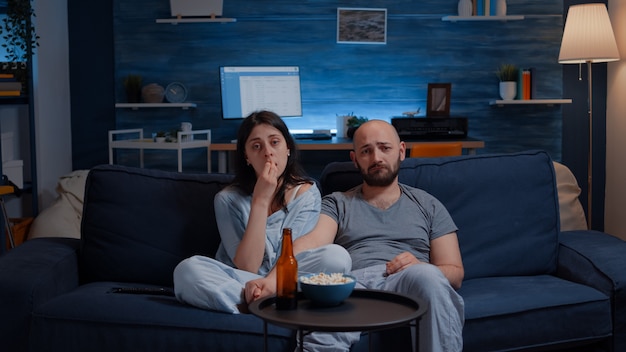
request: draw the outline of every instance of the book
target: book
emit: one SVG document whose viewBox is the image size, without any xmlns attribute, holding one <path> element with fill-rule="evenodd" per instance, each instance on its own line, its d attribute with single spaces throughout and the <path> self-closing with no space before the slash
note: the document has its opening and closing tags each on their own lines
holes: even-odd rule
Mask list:
<svg viewBox="0 0 626 352">
<path fill-rule="evenodd" d="M 528 69 L 524 69 L 523 72 L 523 100 L 530 100 L 531 98 L 531 71 Z"/>
<path fill-rule="evenodd" d="M 479 16 L 485 15 L 484 14 L 484 0 L 474 0 L 476 4 L 476 15 Z"/>
<path fill-rule="evenodd" d="M 0 82 L 0 91 L 21 91 L 22 87 L 22 86 L 21 82 L 18 82 L 15 81 L 11 82 Z"/>
<path fill-rule="evenodd" d="M 532 67 L 530 69 L 529 67 L 530 75 L 530 99 L 535 99 L 537 98 L 536 93 L 537 79 L 536 72 L 536 68 Z"/>
<path fill-rule="evenodd" d="M 19 96 L 21 95 L 21 91 L 4 90 L 5 91 L 0 90 L 0 97 L 5 96 Z"/>
<path fill-rule="evenodd" d="M 521 67 L 518 71 L 517 89 L 516 100 L 523 100 L 523 70 Z"/>
<path fill-rule="evenodd" d="M 484 0 L 484 4 L 483 5 L 484 11 L 483 15 L 486 16 L 490 16 L 491 11 L 490 6 L 491 0 Z"/>
<path fill-rule="evenodd" d="M 472 14 L 473 16 L 477 16 L 478 14 L 477 9 L 478 11 L 478 5 L 476 4 L 482 0 L 472 0 L 473 10 L 472 9 Z"/>
<path fill-rule="evenodd" d="M 490 7 L 489 5 L 490 11 L 489 15 L 494 16 L 498 15 L 497 14 L 497 0 L 489 0 L 490 2 Z"/>
<path fill-rule="evenodd" d="M 7 79 L 5 78 L 13 79 L 15 78 L 14 74 L 10 73 L 0 73 L 0 78 Z"/>
</svg>

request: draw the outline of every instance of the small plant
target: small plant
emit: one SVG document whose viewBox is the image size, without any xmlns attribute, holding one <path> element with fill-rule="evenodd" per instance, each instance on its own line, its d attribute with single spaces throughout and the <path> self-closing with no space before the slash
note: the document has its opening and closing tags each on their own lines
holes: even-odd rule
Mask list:
<svg viewBox="0 0 626 352">
<path fill-rule="evenodd" d="M 350 127 L 357 127 L 364 123 L 368 121 L 368 118 L 366 117 L 359 117 L 352 115 L 349 116 L 353 116 L 347 120 L 347 126 Z"/>
<path fill-rule="evenodd" d="M 5 1 L 6 9 L 6 17 L 3 18 L 0 24 L 0 33 L 2 36 L 3 42 L 2 46 L 6 52 L 5 56 L 7 60 L 12 62 L 29 61 L 34 54 L 34 48 L 40 46 L 38 42 L 39 38 L 35 32 L 35 28 L 32 23 L 31 18 L 36 16 L 31 5 L 32 0 L 9 0 Z"/>
<path fill-rule="evenodd" d="M 123 83 L 126 91 L 127 101 L 130 103 L 137 103 L 141 100 L 142 77 L 139 75 L 133 74 L 129 74 L 124 78 Z"/>
<path fill-rule="evenodd" d="M 496 72 L 497 77 L 498 77 L 501 82 L 512 82 L 510 81 L 516 82 L 518 79 L 518 67 L 512 64 L 502 64 Z"/>
<path fill-rule="evenodd" d="M 159 131 L 156 133 L 156 137 L 166 137 L 167 135 L 165 131 Z"/>
<path fill-rule="evenodd" d="M 141 89 L 142 83 L 142 79 L 141 75 L 129 74 L 124 79 L 123 83 L 125 88 L 128 89 Z"/>
</svg>

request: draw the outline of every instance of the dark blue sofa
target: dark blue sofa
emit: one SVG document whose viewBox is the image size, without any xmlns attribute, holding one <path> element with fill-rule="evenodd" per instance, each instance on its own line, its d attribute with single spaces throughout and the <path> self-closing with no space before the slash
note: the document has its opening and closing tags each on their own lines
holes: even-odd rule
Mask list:
<svg viewBox="0 0 626 352">
<path fill-rule="evenodd" d="M 28 241 L 0 257 L 0 334 L 6 351 L 257 351 L 263 345 L 263 323 L 253 315 L 232 315 L 198 309 L 179 303 L 171 296 L 112 293 L 114 287 L 172 287 L 172 269 L 181 260 L 193 254 L 213 255 L 219 242 L 213 209 L 213 196 L 232 179 L 229 175 L 195 175 L 106 165 L 91 169 L 86 185 L 81 240 L 62 238 L 41 238 Z M 547 153 L 533 151 L 516 154 L 467 156 L 437 159 L 407 159 L 401 166 L 400 181 L 430 191 L 447 206 L 460 229 L 459 238 L 467 276 L 460 291 L 466 301 L 465 351 L 495 351 L 568 349 L 616 351 L 626 351 L 625 283 L 626 279 L 626 242 L 600 232 L 584 231 L 560 233 L 558 201 L 552 163 Z M 331 163 L 320 179 L 323 192 L 350 187 L 361 179 L 350 163 Z M 294 351 L 293 331 L 269 325 L 269 346 L 271 351 Z M 354 350 L 366 348 L 365 337 Z M 373 342 L 385 343 L 384 333 Z"/>
</svg>

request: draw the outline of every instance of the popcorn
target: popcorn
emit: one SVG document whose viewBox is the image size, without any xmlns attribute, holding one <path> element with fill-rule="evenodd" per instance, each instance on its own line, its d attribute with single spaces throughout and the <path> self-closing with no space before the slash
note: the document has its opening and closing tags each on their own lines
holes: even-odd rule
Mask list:
<svg viewBox="0 0 626 352">
<path fill-rule="evenodd" d="M 301 276 L 300 279 L 301 282 L 306 284 L 323 285 L 332 285 L 348 283 L 353 281 L 353 279 L 349 277 L 345 277 L 342 273 L 334 273 L 328 274 L 324 273 L 320 273 L 316 275 L 306 276 Z"/>
</svg>

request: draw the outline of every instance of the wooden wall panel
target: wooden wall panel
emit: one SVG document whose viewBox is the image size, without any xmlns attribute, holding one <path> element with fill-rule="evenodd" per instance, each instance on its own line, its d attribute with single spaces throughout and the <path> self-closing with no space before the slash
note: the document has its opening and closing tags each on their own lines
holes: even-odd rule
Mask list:
<svg viewBox="0 0 626 352">
<path fill-rule="evenodd" d="M 492 107 L 488 100 L 498 99 L 498 83 L 494 73 L 501 62 L 514 63 L 520 66 L 536 68 L 538 77 L 537 94 L 538 98 L 562 98 L 562 68 L 557 62 L 563 24 L 561 3 L 535 0 L 508 0 L 508 13 L 528 16 L 524 21 L 494 22 L 444 22 L 440 17 L 456 14 L 457 0 L 396 1 L 368 0 L 366 7 L 383 7 L 388 9 L 387 45 L 336 44 L 336 7 L 363 7 L 363 1 L 292 1 L 224 0 L 224 17 L 236 17 L 237 23 L 157 24 L 155 19 L 170 17 L 168 0 L 114 0 L 115 97 L 118 102 L 124 102 L 122 78 L 129 73 L 142 74 L 146 83 L 156 82 L 164 86 L 173 81 L 183 81 L 189 89 L 188 100 L 199 104 L 195 110 L 168 109 L 116 110 L 116 128 L 143 127 L 148 132 L 177 127 L 182 121 L 191 121 L 195 129 L 211 128 L 215 139 L 229 140 L 234 137 L 238 122 L 221 120 L 218 69 L 222 65 L 299 65 L 301 69 L 302 99 L 308 128 L 334 128 L 335 115 L 352 112 L 361 116 L 386 119 L 420 107 L 424 112 L 428 82 L 452 82 L 451 115 L 470 118 L 470 136 L 486 140 L 487 147 L 479 153 L 508 152 L 529 149 L 545 149 L 558 161 L 561 157 L 561 107 L 531 106 Z M 304 120 L 293 119 L 286 122 L 295 128 Z"/>
</svg>

